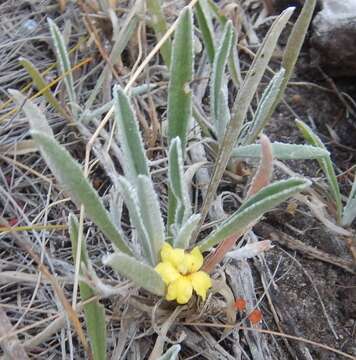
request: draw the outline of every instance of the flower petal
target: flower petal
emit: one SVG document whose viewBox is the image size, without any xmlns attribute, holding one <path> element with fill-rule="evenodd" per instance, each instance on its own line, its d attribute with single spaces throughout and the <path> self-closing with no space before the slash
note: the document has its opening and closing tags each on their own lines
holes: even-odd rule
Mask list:
<svg viewBox="0 0 356 360">
<path fill-rule="evenodd" d="M 212 285 L 212 283 L 210 277 L 207 273 L 203 271 L 199 271 L 194 273 L 190 275 L 190 278 L 193 288 L 198 295 L 202 297 L 203 300 L 205 300 L 207 291 Z"/>
<path fill-rule="evenodd" d="M 165 242 L 161 250 L 161 256 L 162 262 L 168 262 L 170 263 L 178 270 L 179 265 L 184 261 L 185 254 L 183 249 L 176 249 L 172 248 L 172 246 L 166 242 Z"/>
<path fill-rule="evenodd" d="M 191 258 L 191 262 L 189 272 L 192 273 L 196 272 L 202 267 L 203 263 L 203 256 L 201 252 L 200 251 L 199 247 L 194 247 L 190 254 Z"/>
<path fill-rule="evenodd" d="M 192 295 L 193 289 L 192 284 L 189 278 L 187 277 L 181 276 L 179 279 L 169 285 L 167 291 L 166 299 L 170 301 L 171 300 L 175 300 L 180 304 L 186 304 L 190 299 Z"/>
<path fill-rule="evenodd" d="M 160 253 L 162 262 L 164 262 L 168 261 L 169 258 L 173 249 L 171 245 L 169 243 L 165 242 L 162 247 Z"/>
<path fill-rule="evenodd" d="M 181 276 L 176 269 L 171 263 L 167 262 L 160 262 L 155 268 L 155 269 L 160 275 L 165 284 L 167 285 L 175 281 Z"/>
</svg>

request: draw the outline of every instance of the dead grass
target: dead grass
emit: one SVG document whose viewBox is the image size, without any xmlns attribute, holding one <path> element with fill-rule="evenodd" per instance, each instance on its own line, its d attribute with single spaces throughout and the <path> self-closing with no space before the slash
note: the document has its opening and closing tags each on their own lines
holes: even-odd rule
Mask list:
<svg viewBox="0 0 356 360">
<path fill-rule="evenodd" d="M 134 99 L 137 114 L 152 163 L 155 183 L 160 191 L 162 208 L 166 209 L 167 197 L 165 183 L 166 157 L 162 135 L 166 106 L 167 71 L 158 55 L 148 58 L 156 43 L 152 30 L 147 26 L 143 8 L 133 1 L 118 1 L 114 9 L 97 10 L 98 1 L 79 1 L 79 7 L 68 1 L 62 14 L 58 8 L 64 1 L 36 1 L 27 2 L 7 0 L 0 5 L 0 150 L 0 226 L 0 342 L 3 357 L 49 359 L 66 358 L 87 359 L 85 328 L 81 312 L 83 303 L 79 301 L 75 310 L 71 310 L 74 268 L 66 222 L 69 211 L 79 212 L 59 187 L 29 139 L 29 127 L 22 115 L 17 112 L 6 90 L 11 88 L 22 89 L 29 97 L 37 94 L 24 70 L 17 64 L 20 56 L 28 58 L 42 72 L 65 109 L 66 105 L 63 84 L 57 72 L 46 18 L 51 16 L 65 33 L 70 47 L 77 93 L 83 108 L 91 101 L 88 110 L 98 109 L 110 101 L 112 84 L 139 86 L 146 83 L 156 85 L 155 89 Z M 298 283 L 293 291 L 287 284 L 297 278 L 306 280 L 298 264 L 293 263 L 278 246 L 271 254 L 249 262 L 234 262 L 220 267 L 214 276 L 214 291 L 205 304 L 191 304 L 172 316 L 172 307 L 136 290 L 101 264 L 101 257 L 111 251 L 111 246 L 90 222 L 85 221 L 84 226 L 89 255 L 99 276 L 116 289 L 117 295 L 101 299 L 106 307 L 108 335 L 108 359 L 139 359 L 152 358 L 171 344 L 180 342 L 182 346 L 181 359 L 312 359 L 339 359 L 356 350 L 352 342 L 355 331 L 355 310 L 345 314 L 338 297 L 320 288 L 321 284 L 328 286 L 328 276 L 340 287 L 355 288 L 352 278 L 341 269 L 353 272 L 354 266 L 343 248 L 325 264 L 315 263 L 333 252 L 322 248 L 318 254 L 308 254 L 313 259 L 301 264 L 315 274 L 322 270 L 314 285 L 322 294 L 310 294 L 310 300 L 298 296 Z M 110 201 L 109 188 L 116 182 L 121 160 L 119 146 L 114 142 L 107 153 L 112 125 L 109 120 L 92 148 L 89 177 L 106 202 Z M 108 110 L 77 127 L 69 120 L 56 114 L 39 95 L 35 100 L 45 112 L 58 139 L 80 161 L 84 163 L 86 146 Z M 259 35 L 252 26 L 265 20 L 259 1 L 244 0 L 239 13 L 230 1 L 221 1 L 223 9 L 230 12 L 236 26 L 241 28 L 240 45 L 254 51 Z M 236 193 L 241 196 L 245 189 L 246 175 L 233 173 L 233 178 L 226 177 L 220 189 L 227 191 L 218 206 L 226 211 L 236 206 Z M 235 298 L 243 297 L 247 303 L 247 314 L 259 306 L 264 314 L 264 322 L 251 329 L 248 318 L 236 313 L 232 306 Z M 207 85 L 207 71 L 204 59 L 199 52 L 196 59 L 201 76 L 196 82 L 197 100 L 203 100 Z M 307 208 L 298 214 L 302 220 L 293 225 L 307 231 L 309 222 L 322 229 Z M 184 1 L 165 2 L 165 12 L 170 23 L 174 20 Z M 205 158 L 196 150 L 188 166 L 202 160 L 210 170 L 213 157 L 210 151 Z M 200 206 L 205 184 L 193 182 L 195 205 Z M 305 254 L 303 246 L 289 237 L 284 246 Z M 309 316 L 320 323 L 318 330 L 309 331 L 306 320 Z M 126 35 L 127 44 L 119 56 L 110 57 L 112 48 L 117 54 Z M 242 76 L 250 60 L 249 56 L 242 53 Z M 252 231 L 244 240 L 258 241 Z M 300 309 L 291 309 L 292 304 L 306 302 Z M 272 216 L 272 222 L 281 232 L 281 227 Z M 286 210 L 279 210 L 288 223 Z M 300 238 L 308 244 L 311 235 Z M 331 348 L 321 347 L 314 343 L 328 344 Z M 130 231 L 129 224 L 122 224 L 125 231 Z M 336 96 L 333 92 L 327 91 L 325 96 Z M 202 102 L 202 117 L 207 116 Z M 89 97 L 97 90 L 95 100 Z M 298 314 L 294 319 L 288 312 Z M 337 356 L 333 348 L 340 349 Z M 206 224 L 206 230 L 214 224 Z"/>
</svg>

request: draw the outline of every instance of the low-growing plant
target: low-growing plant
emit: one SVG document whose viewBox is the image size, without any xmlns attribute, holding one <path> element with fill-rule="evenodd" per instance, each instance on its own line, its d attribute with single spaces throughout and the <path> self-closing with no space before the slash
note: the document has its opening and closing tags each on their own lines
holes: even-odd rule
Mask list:
<svg viewBox="0 0 356 360">
<path fill-rule="evenodd" d="M 111 189 L 113 196 L 121 196 L 127 209 L 132 230 L 131 234 L 124 232 L 120 226 L 121 219 L 113 219 L 113 214 L 120 214 L 114 201 L 109 212 L 89 181 L 87 168 L 83 169 L 56 139 L 42 111 L 18 91 L 10 91 L 18 104 L 22 106 L 31 127 L 31 134 L 48 166 L 73 201 L 112 243 L 112 253 L 103 257 L 103 264 L 111 267 L 121 275 L 131 280 L 135 286 L 152 294 L 185 305 L 192 297 L 194 292 L 204 301 L 212 284 L 209 274 L 242 235 L 256 223 L 263 214 L 309 186 L 311 182 L 303 178 L 293 178 L 270 183 L 272 172 L 273 152 L 282 158 L 316 158 L 325 156 L 327 150 L 305 145 L 271 144 L 266 136 L 260 135 L 265 123 L 262 115 L 271 108 L 270 98 L 286 79 L 284 69 L 277 73 L 262 99 L 254 121 L 250 125 L 247 137 L 238 138 L 248 109 L 281 33 L 292 12 L 289 8 L 275 20 L 238 92 L 232 116 L 227 108 L 225 65 L 233 66 L 229 58 L 235 34 L 231 23 L 226 21 L 220 48 L 210 46 L 209 56 L 213 62 L 211 112 L 214 134 L 219 144 L 219 150 L 208 194 L 200 213 L 193 213 L 189 191 L 184 174 L 184 161 L 187 148 L 189 124 L 194 112 L 192 88 L 194 57 L 193 16 L 192 11 L 188 6 L 180 14 L 172 46 L 168 95 L 168 137 L 167 141 L 168 165 L 168 212 L 164 214 L 152 179 L 150 165 L 130 97 L 119 85 L 113 88 L 113 103 L 115 119 L 115 137 L 120 145 L 123 172 Z M 240 207 L 223 221 L 210 233 L 197 241 L 206 214 L 206 210 L 214 196 L 231 154 L 237 157 L 251 156 L 261 159 L 259 168 L 252 181 L 246 198 Z M 69 226 L 74 258 L 79 260 L 81 278 L 79 284 L 82 300 L 90 299 L 101 289 L 87 253 L 85 241 L 82 241 L 83 223 L 70 213 Z M 84 306 L 85 317 L 95 359 L 106 358 L 106 331 L 104 308 L 96 299 Z M 51 29 L 63 73 L 70 73 L 70 63 L 58 28 L 50 21 Z M 78 107 L 72 76 L 67 76 L 65 82 L 70 104 L 68 111 L 76 122 L 85 118 Z M 180 347 L 172 347 L 166 358 L 174 358 Z M 56 108 L 57 102 L 47 93 L 47 100 Z M 201 13 L 198 17 L 200 23 L 208 22 Z M 259 135 L 261 144 L 251 144 Z M 204 261 L 203 254 L 208 252 L 210 256 Z M 88 275 L 94 282 L 84 281 Z M 200 9 L 202 13 L 207 12 L 205 7 Z M 170 50 L 166 46 L 165 57 Z"/>
<path fill-rule="evenodd" d="M 328 185 L 328 190 L 326 193 L 328 199 L 328 203 L 334 205 L 328 208 L 336 209 L 333 211 L 328 211 L 334 219 L 329 228 L 333 231 L 348 238 L 348 243 L 352 254 L 355 260 L 356 258 L 356 246 L 353 232 L 351 230 L 352 223 L 356 217 L 356 176 L 355 174 L 353 184 L 345 205 L 343 205 L 339 182 L 330 156 L 326 156 L 318 159 L 319 165 L 325 175 Z M 300 120 L 296 120 L 297 126 L 305 140 L 312 145 L 321 149 L 326 149 L 326 147 L 318 135 L 314 133 L 312 129 L 306 124 Z M 319 216 L 319 220 L 324 218 Z"/>
</svg>

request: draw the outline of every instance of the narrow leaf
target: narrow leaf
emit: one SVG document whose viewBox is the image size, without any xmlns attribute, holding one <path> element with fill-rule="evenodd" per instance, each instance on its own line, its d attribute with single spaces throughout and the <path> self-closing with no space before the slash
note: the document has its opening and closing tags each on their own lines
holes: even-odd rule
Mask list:
<svg viewBox="0 0 356 360">
<path fill-rule="evenodd" d="M 76 99 L 76 95 L 70 61 L 68 52 L 65 43 L 64 39 L 59 29 L 55 23 L 48 17 L 48 22 L 56 54 L 57 60 L 60 66 L 60 71 L 64 77 L 64 81 L 70 102 L 71 107 L 73 115 L 77 115 L 77 110 L 76 106 L 77 102 Z"/>
<path fill-rule="evenodd" d="M 238 92 L 234 106 L 234 113 L 227 127 L 223 141 L 220 145 L 219 152 L 215 165 L 214 170 L 201 211 L 202 216 L 200 226 L 204 221 L 219 184 L 239 135 L 249 107 L 271 57 L 276 46 L 279 36 L 287 23 L 294 9 L 295 8 L 288 8 L 275 20 L 267 34 L 263 43 L 259 49 L 253 62 Z M 195 238 L 199 235 L 196 231 Z"/>
<path fill-rule="evenodd" d="M 174 38 L 170 71 L 170 78 L 168 90 L 168 108 L 167 112 L 168 124 L 168 137 L 170 141 L 178 136 L 181 141 L 181 145 L 184 153 L 186 142 L 188 127 L 192 114 L 192 92 L 190 86 L 193 76 L 193 23 L 192 12 L 190 8 L 186 7 L 182 12 L 179 17 L 178 23 Z"/>
<path fill-rule="evenodd" d="M 314 12 L 317 0 L 306 0 L 301 12 L 297 20 L 294 25 L 291 33 L 289 37 L 283 56 L 282 62 L 282 66 L 285 70 L 284 80 L 279 88 L 279 92 L 277 96 L 273 105 L 269 107 L 268 113 L 265 114 L 266 121 L 268 121 L 272 115 L 275 109 L 282 99 L 286 88 L 291 77 L 293 73 L 295 65 L 301 49 Z"/>
<path fill-rule="evenodd" d="M 241 74 L 239 57 L 236 45 L 234 45 L 236 40 L 235 31 L 234 36 L 232 42 L 232 46 L 231 51 L 229 55 L 228 62 L 229 69 L 231 77 L 236 87 L 238 88 L 242 82 L 242 78 Z M 228 18 L 222 12 L 217 4 L 215 4 L 213 0 L 206 0 L 209 7 L 221 25 L 224 26 L 228 22 Z"/>
<path fill-rule="evenodd" d="M 285 71 L 283 68 L 278 72 L 276 73 L 265 90 L 258 105 L 255 115 L 250 126 L 249 132 L 246 141 L 244 138 L 244 144 L 252 144 L 258 137 L 266 125 L 269 119 L 268 114 L 276 99 L 279 94 L 280 88 L 282 84 L 284 77 Z"/>
<path fill-rule="evenodd" d="M 165 239 L 165 235 L 164 226 L 162 215 L 160 209 L 160 205 L 158 197 L 154 189 L 152 181 L 149 177 L 142 175 L 141 174 L 138 178 L 137 190 L 139 203 L 141 211 L 143 222 L 147 231 L 153 254 L 154 260 L 154 265 L 158 264 L 160 251 L 163 245 Z"/>
<path fill-rule="evenodd" d="M 17 104 L 24 112 L 30 124 L 31 128 L 53 137 L 53 133 L 48 123 L 46 118 L 43 113 L 32 101 L 28 99 L 17 90 L 10 89 L 9 92 L 15 100 Z"/>
<path fill-rule="evenodd" d="M 356 216 L 356 174 L 355 177 L 353 185 L 346 205 L 344 209 L 342 221 L 343 226 L 349 226 L 355 218 Z"/>
<path fill-rule="evenodd" d="M 165 285 L 159 274 L 150 266 L 147 265 L 140 262 L 134 258 L 125 254 L 119 253 L 114 253 L 103 258 L 103 263 L 110 266 L 116 271 L 127 278 L 134 282 L 137 287 L 141 287 L 154 294 L 161 296 L 165 295 Z"/>
<path fill-rule="evenodd" d="M 242 82 L 241 68 L 240 63 L 239 54 L 237 48 L 236 44 L 235 46 L 236 40 L 236 34 L 234 30 L 234 33 L 232 41 L 232 45 L 230 53 L 228 59 L 228 65 L 231 78 L 236 88 L 240 88 L 239 87 Z"/>
<path fill-rule="evenodd" d="M 227 82 L 224 74 L 228 56 L 230 54 L 233 36 L 233 29 L 231 21 L 226 23 L 222 37 L 221 44 L 216 53 L 213 64 L 211 87 L 211 111 L 213 123 L 217 133 L 218 139 L 222 139 L 225 133 L 226 127 L 230 119 L 230 114 L 227 99 Z"/>
<path fill-rule="evenodd" d="M 221 224 L 217 229 L 207 236 L 199 245 L 201 251 L 207 251 L 212 247 L 231 236 L 238 233 L 242 233 L 261 216 L 268 211 L 272 209 L 290 197 L 303 190 L 310 185 L 310 181 L 303 179 L 291 179 L 280 181 L 266 187 L 259 191 L 256 195 L 252 197 L 243 204 L 238 211 L 237 211 Z"/>
<path fill-rule="evenodd" d="M 280 143 L 276 142 L 272 144 L 272 149 L 274 158 L 281 160 L 297 160 L 316 159 L 320 159 L 329 156 L 329 152 L 325 149 L 320 148 L 315 146 L 307 145 L 296 144 Z M 253 145 L 240 146 L 234 149 L 232 153 L 231 158 L 239 159 L 248 158 L 254 158 L 259 159 L 261 156 L 261 144 L 251 144 Z"/>
<path fill-rule="evenodd" d="M 169 199 L 168 210 L 169 217 L 168 218 L 168 227 L 174 223 L 175 223 L 178 230 L 183 222 L 190 216 L 191 211 L 188 190 L 184 178 L 183 158 L 180 139 L 177 136 L 171 143 L 169 151 L 169 185 L 172 195 Z M 171 202 L 170 200 L 175 200 Z"/>
<path fill-rule="evenodd" d="M 184 223 L 183 224 L 173 242 L 175 248 L 179 248 L 186 249 L 189 247 L 191 238 L 194 230 L 196 229 L 199 223 L 200 219 L 200 215 L 198 214 L 194 214 Z"/>
<path fill-rule="evenodd" d="M 196 5 L 195 9 L 196 11 L 196 15 L 198 22 L 199 28 L 201 32 L 203 41 L 207 52 L 210 63 L 213 63 L 215 55 L 214 32 L 214 30 L 211 15 L 211 11 L 206 0 L 199 0 Z"/>
<path fill-rule="evenodd" d="M 337 179 L 332 161 L 329 155 L 328 156 L 318 159 L 319 164 L 326 176 L 329 184 L 330 191 L 334 200 L 336 205 L 337 215 L 337 220 L 339 223 L 341 219 L 342 209 L 342 204 L 340 191 Z M 313 132 L 311 128 L 301 121 L 295 120 L 298 128 L 307 142 L 314 146 L 318 147 L 327 151 L 326 147 L 318 136 Z"/>
<path fill-rule="evenodd" d="M 39 145 L 42 155 L 52 172 L 77 205 L 77 206 L 84 205 L 86 213 L 91 220 L 96 224 L 105 235 L 120 251 L 131 254 L 129 247 L 123 240 L 120 233 L 113 223 L 107 211 L 104 207 L 99 197 L 94 189 L 85 177 L 80 166 L 62 146 L 53 138 L 37 130 L 33 130 L 32 135 L 37 144 Z"/>
<path fill-rule="evenodd" d="M 120 177 L 119 180 L 120 193 L 129 212 L 131 225 L 135 228 L 138 234 L 138 238 L 141 244 L 143 253 L 142 254 L 147 262 L 151 265 L 156 265 L 156 258 L 154 254 L 154 250 L 150 240 L 149 235 L 146 228 L 144 223 L 141 209 L 137 195 L 136 188 L 130 184 L 128 180 L 124 177 Z"/>
<path fill-rule="evenodd" d="M 53 95 L 50 89 L 47 88 L 48 86 L 47 82 L 44 79 L 40 73 L 37 69 L 32 63 L 32 62 L 27 59 L 23 58 L 20 58 L 19 62 L 25 69 L 30 76 L 32 80 L 38 91 L 41 91 L 46 88 L 47 89 L 43 91 L 43 94 L 50 105 L 59 113 L 65 116 L 66 116 L 66 114 L 63 108 L 57 100 Z"/>
<path fill-rule="evenodd" d="M 107 358 L 106 353 L 107 335 L 105 317 L 105 307 L 96 299 L 84 305 L 84 314 L 93 354 L 93 360 L 104 360 Z M 74 215 L 71 213 L 68 220 L 70 237 L 72 244 L 72 249 L 73 259 L 76 259 L 76 255 L 79 230 L 78 222 Z M 80 293 L 82 301 L 88 300 L 96 295 L 94 291 L 87 283 L 80 281 L 79 283 Z M 81 253 L 81 260 L 88 268 L 88 254 L 87 254 L 85 242 L 82 242 Z M 80 269 L 80 275 L 82 275 L 82 271 Z"/>
<path fill-rule="evenodd" d="M 117 123 L 117 132 L 124 158 L 123 166 L 125 174 L 132 184 L 136 183 L 138 175 L 149 175 L 148 164 L 141 136 L 136 119 L 128 98 L 124 92 L 119 86 L 115 86 L 113 92 L 115 111 L 115 119 Z"/>
<path fill-rule="evenodd" d="M 168 26 L 164 15 L 162 9 L 163 9 L 161 0 L 147 0 L 147 8 L 150 14 L 151 20 L 151 25 L 156 35 L 157 41 L 159 41 L 168 30 Z M 164 63 L 168 66 L 170 65 L 172 45 L 170 40 L 166 40 L 160 49 L 160 53 L 163 59 Z"/>
</svg>

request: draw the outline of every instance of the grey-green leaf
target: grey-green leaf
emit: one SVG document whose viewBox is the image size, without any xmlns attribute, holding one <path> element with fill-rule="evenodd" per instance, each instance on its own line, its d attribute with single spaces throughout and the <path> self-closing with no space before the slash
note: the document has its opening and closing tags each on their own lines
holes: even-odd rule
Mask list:
<svg viewBox="0 0 356 360">
<path fill-rule="evenodd" d="M 181 225 L 190 215 L 191 209 L 188 191 L 184 178 L 183 158 L 180 139 L 181 138 L 177 137 L 171 141 L 171 145 L 169 151 L 169 186 L 173 196 L 169 200 L 173 198 L 174 202 L 169 202 L 168 207 L 168 212 L 172 218 L 167 220 L 170 227 L 174 222 L 178 230 Z"/>
<path fill-rule="evenodd" d="M 335 202 L 337 211 L 337 219 L 339 223 L 341 221 L 342 209 L 342 204 L 340 191 L 337 179 L 332 161 L 329 155 L 318 160 L 320 166 L 327 178 L 329 185 L 330 191 Z M 325 146 L 319 137 L 314 133 L 310 127 L 301 121 L 295 120 L 298 128 L 307 142 L 322 149 L 326 150 Z"/>
<path fill-rule="evenodd" d="M 107 341 L 107 335 L 105 317 L 105 309 L 103 305 L 99 303 L 98 298 L 84 305 L 84 314 L 93 354 L 93 360 L 104 360 L 108 357 L 106 355 Z M 76 255 L 78 240 L 79 229 L 78 222 L 74 215 L 71 213 L 68 219 L 70 237 L 72 244 L 72 249 L 73 259 L 76 259 Z M 80 293 L 82 301 L 88 300 L 96 295 L 94 291 L 87 283 L 80 281 L 79 283 Z M 81 253 L 81 261 L 88 267 L 88 257 L 85 242 L 82 242 Z M 82 276 L 82 272 L 80 269 L 80 273 Z"/>
<path fill-rule="evenodd" d="M 277 182 L 262 189 L 254 196 L 248 199 L 240 208 L 240 209 L 223 222 L 219 227 L 206 237 L 199 245 L 200 251 L 207 251 L 212 247 L 223 241 L 231 235 L 243 232 L 263 215 L 263 214 L 272 209 L 290 197 L 303 190 L 310 185 L 310 180 L 293 178 L 292 179 L 284 180 Z"/>
<path fill-rule="evenodd" d="M 282 67 L 286 70 L 284 78 L 280 87 L 279 88 L 279 92 L 272 106 L 269 107 L 268 113 L 265 114 L 265 118 L 268 120 L 272 115 L 275 109 L 282 99 L 286 88 L 291 77 L 293 73 L 295 65 L 301 49 L 311 21 L 317 1 L 318 0 L 306 0 L 301 12 L 297 20 L 294 25 L 288 40 L 283 56 L 282 63 Z"/>
<path fill-rule="evenodd" d="M 152 267 L 147 265 L 140 262 L 134 258 L 125 254 L 119 253 L 114 253 L 103 258 L 103 263 L 110 266 L 116 271 L 127 278 L 134 282 L 137 287 L 141 287 L 154 294 L 161 296 L 165 295 L 165 285 L 159 274 Z"/>
<path fill-rule="evenodd" d="M 137 188 L 137 192 L 142 218 L 143 222 L 145 226 L 149 239 L 154 259 L 154 265 L 156 265 L 159 259 L 159 254 L 164 242 L 165 236 L 165 232 L 163 220 L 160 208 L 159 198 L 155 192 L 152 181 L 149 177 L 143 175 L 139 175 L 138 179 Z"/>
<path fill-rule="evenodd" d="M 277 44 L 278 39 L 281 33 L 293 12 L 294 8 L 288 8 L 275 20 L 267 34 L 263 43 L 260 47 L 252 64 L 237 94 L 234 105 L 234 112 L 228 125 L 222 142 L 220 143 L 219 152 L 215 165 L 214 170 L 201 211 L 202 216 L 200 226 L 203 223 L 216 193 L 218 187 L 231 155 L 232 151 L 235 146 L 248 110 L 254 95 L 265 71 L 269 61 Z M 195 239 L 198 234 L 198 230 L 194 235 Z"/>
<path fill-rule="evenodd" d="M 55 49 L 57 60 L 60 66 L 60 71 L 64 77 L 64 81 L 70 102 L 71 107 L 73 115 L 76 117 L 77 112 L 76 103 L 77 103 L 73 77 L 71 67 L 69 56 L 63 37 L 59 29 L 55 23 L 48 17 L 48 22 Z"/>
<path fill-rule="evenodd" d="M 316 159 L 320 159 L 329 156 L 329 152 L 325 149 L 319 147 L 308 145 L 282 143 L 276 142 L 272 144 L 272 149 L 274 158 L 281 160 L 297 160 Z M 231 158 L 239 159 L 246 158 L 254 158 L 259 159 L 261 156 L 261 144 L 252 144 L 250 145 L 240 146 L 234 149 L 232 153 Z"/>
<path fill-rule="evenodd" d="M 356 216 L 356 174 L 355 177 L 353 185 L 346 205 L 344 208 L 343 214 L 342 221 L 343 226 L 349 226 L 355 218 Z"/>
<path fill-rule="evenodd" d="M 166 352 L 165 354 L 164 354 L 156 360 L 176 360 L 179 352 L 180 352 L 181 346 L 178 344 L 171 346 Z"/>
<path fill-rule="evenodd" d="M 54 136 L 52 130 L 48 124 L 47 120 L 43 113 L 32 101 L 28 99 L 17 90 L 10 89 L 9 92 L 15 100 L 18 106 L 22 108 L 30 124 L 31 128 L 41 132 L 50 136 Z"/>
<path fill-rule="evenodd" d="M 211 84 L 211 114 L 213 123 L 219 139 L 222 140 L 228 123 L 230 120 L 230 114 L 227 99 L 227 82 L 225 78 L 225 70 L 227 59 L 230 54 L 233 36 L 233 27 L 231 21 L 228 21 L 225 26 L 222 37 L 221 44 L 216 52 L 213 64 Z"/>
<path fill-rule="evenodd" d="M 148 164 L 142 139 L 134 113 L 127 96 L 119 86 L 115 86 L 113 90 L 113 94 L 115 110 L 115 118 L 117 125 L 117 132 L 124 159 L 124 163 L 122 164 L 126 176 L 132 184 L 136 183 L 138 175 L 149 175 Z"/>
<path fill-rule="evenodd" d="M 190 87 L 193 79 L 193 61 L 194 57 L 193 50 L 193 20 L 191 8 L 185 7 L 180 15 L 174 37 L 170 73 L 170 78 L 168 90 L 168 108 L 167 112 L 168 124 L 168 137 L 170 141 L 178 136 L 181 141 L 181 145 L 184 153 L 188 129 L 188 125 L 192 116 L 192 91 Z"/>
<path fill-rule="evenodd" d="M 120 193 L 129 212 L 131 226 L 135 227 L 138 234 L 138 238 L 142 246 L 142 254 L 147 262 L 152 265 L 156 265 L 156 259 L 152 245 L 150 241 L 149 235 L 145 226 L 140 205 L 137 194 L 137 191 L 135 187 L 131 185 L 129 181 L 123 177 L 119 177 L 119 183 Z"/>
<path fill-rule="evenodd" d="M 195 10 L 196 15 L 198 22 L 199 28 L 201 32 L 203 41 L 207 52 L 210 63 L 213 63 L 215 54 L 214 31 L 211 14 L 210 8 L 206 0 L 199 0 L 196 5 Z"/>
<path fill-rule="evenodd" d="M 190 241 L 193 233 L 194 231 L 197 227 L 199 223 L 200 219 L 200 215 L 198 214 L 193 214 L 186 222 L 182 224 L 182 226 L 179 230 L 177 236 L 174 238 L 173 243 L 174 247 L 177 248 L 187 249 L 190 245 Z"/>
<path fill-rule="evenodd" d="M 284 78 L 285 70 L 282 68 L 276 73 L 263 93 L 250 127 L 246 140 L 244 139 L 243 143 L 248 145 L 253 143 L 258 137 L 266 125 L 269 120 L 269 111 L 274 104 L 276 99 L 279 94 L 280 88 L 282 84 Z"/>
<path fill-rule="evenodd" d="M 113 223 L 107 211 L 104 207 L 98 195 L 84 175 L 80 166 L 62 146 L 53 138 L 37 130 L 33 130 L 32 135 L 34 139 L 39 146 L 42 154 L 47 164 L 55 176 L 77 205 L 77 206 L 84 205 L 86 214 L 100 229 L 105 235 L 120 251 L 131 254 L 131 250 L 123 240 L 121 235 L 116 227 Z"/>
</svg>

